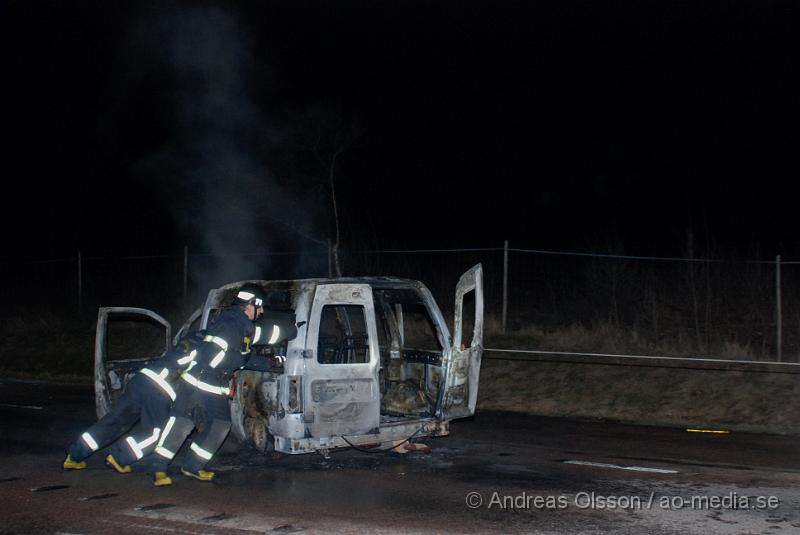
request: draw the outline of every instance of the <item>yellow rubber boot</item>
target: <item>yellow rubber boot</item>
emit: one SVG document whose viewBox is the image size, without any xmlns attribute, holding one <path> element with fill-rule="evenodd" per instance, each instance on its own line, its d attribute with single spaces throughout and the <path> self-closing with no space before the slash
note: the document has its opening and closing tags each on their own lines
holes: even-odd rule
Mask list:
<svg viewBox="0 0 800 535">
<path fill-rule="evenodd" d="M 186 470 L 182 468 L 181 471 L 184 475 L 203 481 L 209 481 L 213 480 L 215 473 L 212 471 L 199 470 L 196 472 L 191 472 Z"/>
<path fill-rule="evenodd" d="M 122 474 L 126 474 L 131 472 L 131 467 L 128 465 L 123 466 L 114 458 L 112 454 L 108 454 L 105 461 L 107 465 L 113 468 L 118 472 Z"/>
<path fill-rule="evenodd" d="M 70 470 L 76 470 L 85 469 L 87 465 L 85 461 L 76 461 L 72 459 L 70 455 L 67 456 L 63 463 L 63 468 Z"/>
<path fill-rule="evenodd" d="M 172 484 L 171 478 L 164 472 L 155 472 L 153 482 L 154 486 L 167 486 Z"/>
</svg>

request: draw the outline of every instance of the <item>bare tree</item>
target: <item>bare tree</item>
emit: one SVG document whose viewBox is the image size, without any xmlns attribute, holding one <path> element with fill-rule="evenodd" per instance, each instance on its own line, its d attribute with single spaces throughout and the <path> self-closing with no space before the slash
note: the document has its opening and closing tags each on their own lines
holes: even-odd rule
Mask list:
<svg viewBox="0 0 800 535">
<path fill-rule="evenodd" d="M 341 241 L 341 226 L 339 210 L 339 204 L 336 191 L 337 175 L 338 166 L 343 155 L 349 150 L 361 145 L 365 132 L 361 124 L 355 117 L 346 115 L 340 103 L 335 109 L 317 107 L 307 110 L 304 123 L 311 134 L 309 148 L 327 184 L 331 205 L 334 231 L 329 240 L 334 271 L 336 277 L 341 277 L 342 273 L 339 252 Z"/>
</svg>

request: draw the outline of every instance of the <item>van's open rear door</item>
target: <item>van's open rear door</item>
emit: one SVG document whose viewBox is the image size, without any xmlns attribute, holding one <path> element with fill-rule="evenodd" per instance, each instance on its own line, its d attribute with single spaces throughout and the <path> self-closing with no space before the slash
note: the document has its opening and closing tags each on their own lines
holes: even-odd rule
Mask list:
<svg viewBox="0 0 800 535">
<path fill-rule="evenodd" d="M 147 361 L 157 358 L 170 347 L 171 329 L 170 323 L 158 314 L 147 309 L 128 307 L 105 307 L 99 309 L 96 333 L 94 377 L 95 381 L 96 412 L 99 418 L 108 413 L 116 398 L 120 395 L 125 384 Z M 163 350 L 155 354 L 149 355 L 138 355 L 134 358 L 108 360 L 108 329 L 109 319 L 112 315 L 136 322 L 145 322 L 162 326 L 165 331 L 165 344 Z"/>
<path fill-rule="evenodd" d="M 451 355 L 444 367 L 444 395 L 440 396 L 441 404 L 437 409 L 437 416 L 447 419 L 470 416 L 474 414 L 477 398 L 483 343 L 482 339 L 484 307 L 482 265 L 478 264 L 461 276 L 456 288 L 453 344 Z M 473 327 L 472 338 L 468 346 L 462 343 L 464 327 L 469 322 Z M 465 298 L 469 303 L 469 309 L 474 308 L 474 318 L 464 316 Z"/>
<path fill-rule="evenodd" d="M 374 302 L 371 287 L 365 284 L 339 283 L 317 285 L 307 328 L 306 344 L 310 358 L 304 359 L 306 377 L 304 388 L 304 420 L 311 436 L 322 439 L 334 436 L 355 436 L 377 433 L 380 425 L 380 396 L 378 380 L 379 352 Z"/>
</svg>

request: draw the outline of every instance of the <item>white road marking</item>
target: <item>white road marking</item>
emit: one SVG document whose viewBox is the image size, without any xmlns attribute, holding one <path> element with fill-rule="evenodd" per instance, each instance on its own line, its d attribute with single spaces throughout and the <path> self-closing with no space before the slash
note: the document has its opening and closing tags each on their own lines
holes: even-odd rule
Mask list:
<svg viewBox="0 0 800 535">
<path fill-rule="evenodd" d="M 245 531 L 254 531 L 260 533 L 291 524 L 291 520 L 287 518 L 275 517 L 245 513 L 240 514 L 230 513 L 230 517 L 219 517 L 222 512 L 190 507 L 183 507 L 178 506 L 166 509 L 142 511 L 134 510 L 123 514 L 153 520 L 163 520 L 188 523 L 198 525 L 237 529 Z"/>
<path fill-rule="evenodd" d="M 14 404 L 0 403 L 0 406 L 6 407 L 19 408 L 37 410 L 43 410 L 43 407 L 38 406 L 26 405 L 18 405 Z"/>
<path fill-rule="evenodd" d="M 311 535 L 333 533 L 360 535 L 367 533 L 374 535 L 395 535 L 397 531 L 396 527 L 388 528 L 328 518 L 305 519 L 270 516 L 244 512 L 240 513 L 194 507 L 176 506 L 168 509 L 141 511 L 134 510 L 120 511 L 122 515 L 139 518 L 124 526 L 153 530 L 167 531 L 195 535 L 206 535 L 222 529 L 238 530 L 243 532 L 270 533 L 295 533 Z M 175 528 L 159 526 L 158 521 L 176 522 Z M 405 529 L 404 533 L 411 535 L 429 533 L 424 531 Z M 178 524 L 189 525 L 193 527 L 182 527 Z"/>
<path fill-rule="evenodd" d="M 190 531 L 183 529 L 178 529 L 161 526 L 150 524 L 146 524 L 124 523 L 106 519 L 98 519 L 100 522 L 128 527 L 158 531 L 167 532 L 172 532 L 193 535 L 206 535 L 205 532 L 200 532 Z"/>
<path fill-rule="evenodd" d="M 570 464 L 587 466 L 625 470 L 632 471 L 658 473 L 667 474 L 680 473 L 676 470 L 657 468 L 653 468 L 633 466 L 624 466 L 606 463 L 573 460 L 564 461 L 565 464 Z"/>
</svg>

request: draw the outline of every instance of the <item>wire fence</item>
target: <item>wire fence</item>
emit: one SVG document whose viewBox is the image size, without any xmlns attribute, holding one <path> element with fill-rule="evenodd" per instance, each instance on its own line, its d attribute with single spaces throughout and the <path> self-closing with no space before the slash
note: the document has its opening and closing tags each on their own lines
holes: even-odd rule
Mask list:
<svg viewBox="0 0 800 535">
<path fill-rule="evenodd" d="M 614 325 L 636 335 L 650 347 L 671 346 L 689 355 L 742 353 L 755 358 L 797 362 L 800 355 L 800 262 L 777 259 L 773 261 L 633 256 L 510 248 L 507 243 L 501 248 L 341 251 L 340 260 L 344 276 L 394 276 L 424 281 L 444 310 L 452 310 L 453 290 L 460 274 L 476 263 L 483 263 L 486 312 L 490 330 L 512 333 L 532 328 L 551 329 L 573 325 Z M 5 283 L 0 288 L 0 301 L 9 315 L 45 304 L 63 314 L 88 313 L 100 306 L 137 306 L 154 309 L 199 307 L 209 289 L 235 280 L 328 277 L 332 260 L 327 250 L 304 252 L 269 252 L 227 256 L 197 253 L 185 249 L 174 255 L 133 256 L 116 258 L 75 255 L 71 257 L 37 261 L 4 262 L 0 265 Z"/>
</svg>

